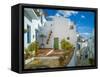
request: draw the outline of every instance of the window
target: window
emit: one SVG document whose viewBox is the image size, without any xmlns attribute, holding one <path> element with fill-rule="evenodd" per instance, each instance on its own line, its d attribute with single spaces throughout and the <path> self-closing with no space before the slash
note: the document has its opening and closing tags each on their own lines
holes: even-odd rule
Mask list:
<svg viewBox="0 0 100 77">
<path fill-rule="evenodd" d="M 74 26 L 72 25 L 71 24 L 70 29 L 74 29 Z"/>
<path fill-rule="evenodd" d="M 67 37 L 67 40 L 70 40 L 70 37 Z"/>
<path fill-rule="evenodd" d="M 27 26 L 27 43 L 30 43 L 31 41 L 31 28 L 28 24 Z"/>
</svg>

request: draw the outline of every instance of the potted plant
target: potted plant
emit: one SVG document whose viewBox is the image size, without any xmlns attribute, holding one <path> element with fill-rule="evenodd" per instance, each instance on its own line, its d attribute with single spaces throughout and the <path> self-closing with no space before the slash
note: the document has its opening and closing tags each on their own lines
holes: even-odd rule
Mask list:
<svg viewBox="0 0 100 77">
<path fill-rule="evenodd" d="M 29 45 L 27 49 L 28 51 L 29 52 L 34 55 L 36 55 L 37 50 L 38 52 L 39 46 L 37 41 L 35 41 L 33 42 Z"/>
<path fill-rule="evenodd" d="M 65 53 L 67 53 L 73 49 L 73 45 L 68 41 L 66 39 L 62 39 L 61 42 L 61 47 L 64 52 L 65 50 Z"/>
</svg>

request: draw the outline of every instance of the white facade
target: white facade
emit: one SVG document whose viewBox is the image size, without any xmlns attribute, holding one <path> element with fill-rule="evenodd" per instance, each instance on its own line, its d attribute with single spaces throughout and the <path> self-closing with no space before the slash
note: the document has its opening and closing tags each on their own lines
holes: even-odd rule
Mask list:
<svg viewBox="0 0 100 77">
<path fill-rule="evenodd" d="M 95 48 L 94 43 L 95 45 L 94 41 L 95 43 L 94 38 L 94 32 L 93 32 L 90 39 L 88 40 L 88 44 L 90 52 L 89 56 L 90 58 L 94 58 L 95 52 Z"/>
<path fill-rule="evenodd" d="M 32 22 L 30 22 L 24 15 L 24 29 L 27 29 L 27 26 L 30 26 L 30 28 L 32 24 L 33 26 Z M 27 36 L 27 32 L 25 33 L 24 34 L 24 47 L 27 47 L 28 45 L 27 38 L 28 40 Z M 31 37 L 31 36 L 30 35 L 30 37 Z M 32 41 L 32 40 L 31 39 L 31 41 Z"/>
<path fill-rule="evenodd" d="M 42 17 L 42 23 L 41 21 L 41 17 L 36 14 L 33 9 L 27 8 L 25 8 L 24 11 L 24 29 L 26 29 L 26 31 L 29 27 L 29 31 L 25 33 L 24 34 L 24 47 L 27 48 L 27 47 L 30 43 L 34 41 L 38 41 L 41 49 L 41 44 L 43 43 L 45 48 L 53 48 L 54 46 L 54 38 L 58 38 L 59 42 L 59 48 L 61 49 L 60 43 L 62 39 L 65 39 L 69 41 L 75 46 L 76 46 L 77 39 L 76 30 L 75 24 L 69 19 L 62 16 L 50 16 L 48 17 L 52 19 L 51 20 L 47 20 L 47 22 L 44 16 L 43 14 Z M 47 37 L 43 38 L 45 40 L 42 40 L 40 36 L 42 34 L 43 34 Z"/>
<path fill-rule="evenodd" d="M 24 46 L 26 49 L 28 45 L 32 42 L 36 41 L 36 30 L 38 30 L 38 27 L 43 25 L 44 23 L 42 25 L 40 16 L 36 16 L 38 15 L 34 12 L 34 10 L 30 8 L 25 8 L 24 11 L 24 30 L 26 30 L 28 31 L 24 33 Z M 44 22 L 47 20 L 43 19 L 43 23 Z"/>
<path fill-rule="evenodd" d="M 46 34 L 46 38 L 44 38 L 44 42 L 43 43 L 45 44 L 45 48 L 53 48 L 54 42 L 54 38 L 58 38 L 59 40 L 59 48 L 61 49 L 60 43 L 62 39 L 65 39 L 69 41 L 75 46 L 76 46 L 77 38 L 76 32 L 76 28 L 74 24 L 70 19 L 62 17 L 63 16 L 54 16 L 50 17 L 52 20 L 46 22 L 44 26 L 42 28 L 41 34 L 42 32 L 45 36 Z M 47 42 L 48 38 L 50 38 L 48 42 L 48 45 Z M 42 41 L 38 40 L 40 44 L 42 43 L 40 42 Z M 52 32 L 50 35 L 51 30 Z"/>
</svg>

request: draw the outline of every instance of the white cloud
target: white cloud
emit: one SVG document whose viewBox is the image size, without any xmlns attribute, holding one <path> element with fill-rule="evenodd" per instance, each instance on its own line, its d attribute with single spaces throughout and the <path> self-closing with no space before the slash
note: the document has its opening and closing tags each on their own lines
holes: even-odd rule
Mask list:
<svg viewBox="0 0 100 77">
<path fill-rule="evenodd" d="M 58 13 L 56 13 L 56 16 L 60 16 L 60 14 Z"/>
<path fill-rule="evenodd" d="M 83 15 L 81 15 L 81 18 L 85 18 L 85 16 Z"/>
<path fill-rule="evenodd" d="M 84 32 L 85 33 L 81 33 L 79 34 L 86 35 L 87 36 L 91 34 L 92 33 L 88 33 Z"/>
<path fill-rule="evenodd" d="M 81 33 L 79 33 L 80 35 L 86 38 L 90 37 L 91 35 L 91 33 L 85 32 Z"/>
<path fill-rule="evenodd" d="M 78 14 L 78 12 L 76 11 L 66 10 L 68 11 L 63 10 L 59 10 L 56 15 L 59 14 L 59 15 L 63 15 L 65 17 L 69 17 L 69 16 Z"/>
<path fill-rule="evenodd" d="M 84 33 L 82 32 L 87 32 L 91 31 L 91 28 L 85 25 L 86 26 L 82 25 L 80 26 L 77 27 L 77 28 L 79 32 Z"/>
</svg>

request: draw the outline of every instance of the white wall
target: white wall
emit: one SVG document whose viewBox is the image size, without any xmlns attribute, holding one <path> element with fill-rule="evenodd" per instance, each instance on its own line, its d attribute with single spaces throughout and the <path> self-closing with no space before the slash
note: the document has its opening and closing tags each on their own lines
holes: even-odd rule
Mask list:
<svg viewBox="0 0 100 77">
<path fill-rule="evenodd" d="M 24 22 L 24 29 L 26 29 L 27 30 L 27 25 L 31 27 L 31 30 L 33 25 L 32 22 L 27 19 L 27 17 L 24 16 L 24 20 L 25 22 Z M 26 33 L 24 33 L 24 47 L 27 47 L 29 45 L 29 43 L 27 43 L 27 32 Z M 32 36 L 31 36 L 31 39 L 32 39 Z M 32 30 L 31 31 L 32 31 Z M 32 32 L 31 33 L 32 33 Z M 32 40 L 31 41 L 32 41 Z"/>
<path fill-rule="evenodd" d="M 0 10 L 1 8 L 0 15 L 0 22 L 1 20 L 0 25 L 0 77 L 99 77 L 100 75 L 100 60 L 99 61 L 99 69 L 90 70 L 86 70 L 70 71 L 54 72 L 37 73 L 22 74 L 18 74 L 14 72 L 10 71 L 11 53 L 11 45 L 10 47 L 11 43 L 11 19 L 10 21 L 11 17 L 11 6 L 15 4 L 20 2 L 23 3 L 32 3 L 45 4 L 49 4 L 54 5 L 52 4 L 61 5 L 69 6 L 88 7 L 97 7 L 99 8 L 99 22 L 100 21 L 100 2 L 99 2 L 100 0 L 47 0 L 49 1 L 45 0 L 0 0 Z M 100 59 L 100 52 L 97 53 L 99 54 L 98 55 L 99 59 Z M 99 39 L 99 42 L 98 40 L 99 45 L 100 46 L 100 41 Z M 99 29 L 100 29 L 100 28 L 100 26 L 99 26 L 98 27 Z M 98 38 L 100 39 L 100 36 L 99 34 L 99 37 Z M 99 50 L 97 50 L 100 51 L 100 49 L 99 47 Z M 100 25 L 100 24 L 100 22 L 97 23 L 99 23 L 99 24 Z M 100 30 L 99 31 L 98 32 L 100 33 Z"/>
<path fill-rule="evenodd" d="M 47 21 L 46 24 L 45 28 L 44 26 L 44 31 L 43 32 L 46 36 L 46 38 L 44 38 L 44 44 L 46 41 L 45 40 L 49 39 L 48 38 L 48 36 L 51 30 L 52 30 L 52 33 L 50 37 L 49 44 L 47 45 L 46 43 L 46 47 L 49 48 L 53 48 L 54 42 L 54 38 L 56 38 L 56 36 L 59 40 L 59 46 L 61 50 L 61 44 L 60 43 L 62 39 L 66 39 L 66 41 L 68 36 L 69 38 L 68 42 L 69 40 L 75 47 L 77 39 L 76 32 L 76 27 L 71 20 L 65 18 L 61 16 L 53 16 L 51 21 Z M 72 24 L 74 28 L 72 29 L 70 29 L 70 27 Z"/>
<path fill-rule="evenodd" d="M 54 20 L 54 25 L 56 26 L 53 27 L 54 31 L 53 34 L 54 32 L 54 37 L 58 37 L 59 39 L 59 43 L 60 43 L 62 39 L 67 39 L 67 37 L 69 37 L 69 41 L 74 45 L 75 45 L 77 40 L 76 33 L 75 25 L 72 23 L 73 22 L 68 19 L 66 21 L 66 18 L 62 17 L 55 17 Z M 70 25 L 73 25 L 74 27 L 75 28 L 71 30 L 70 27 Z"/>
<path fill-rule="evenodd" d="M 24 22 L 25 20 L 24 25 L 24 29 L 28 30 L 27 29 L 27 25 L 30 26 L 31 30 L 31 34 L 30 39 L 31 37 L 31 42 L 29 43 L 27 43 L 27 33 L 28 32 L 24 33 L 24 47 L 26 47 L 32 42 L 36 41 L 36 34 L 35 29 L 38 29 L 38 25 L 41 25 L 40 21 L 37 19 L 33 19 L 30 21 L 25 15 L 24 18 Z"/>
</svg>

